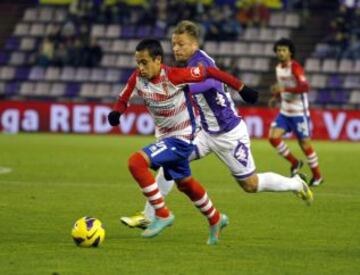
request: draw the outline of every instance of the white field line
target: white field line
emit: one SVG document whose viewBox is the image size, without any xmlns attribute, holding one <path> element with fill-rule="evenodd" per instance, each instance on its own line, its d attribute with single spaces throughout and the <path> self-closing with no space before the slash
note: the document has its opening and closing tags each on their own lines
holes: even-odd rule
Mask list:
<svg viewBox="0 0 360 275">
<path fill-rule="evenodd" d="M 2 174 L 11 173 L 12 171 L 12 169 L 7 167 L 0 167 L 0 174 Z"/>
</svg>

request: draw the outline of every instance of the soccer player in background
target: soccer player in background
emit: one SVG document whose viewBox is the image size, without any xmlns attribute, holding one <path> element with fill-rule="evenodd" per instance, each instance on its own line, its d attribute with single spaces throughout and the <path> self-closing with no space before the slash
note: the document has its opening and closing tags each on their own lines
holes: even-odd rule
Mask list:
<svg viewBox="0 0 360 275">
<path fill-rule="evenodd" d="M 208 219 L 210 226 L 209 238 L 207 244 L 217 244 L 220 230 L 228 224 L 228 218 L 219 212 L 212 203 L 204 188 L 191 175 L 188 159 L 194 148 L 193 142 L 195 131 L 195 118 L 191 104 L 189 92 L 184 92 L 184 84 L 204 80 L 206 76 L 222 80 L 235 89 L 241 94 L 246 92 L 246 86 L 240 81 L 233 77 L 214 68 L 197 67 L 187 68 L 172 68 L 162 64 L 163 56 L 163 50 L 159 41 L 151 39 L 142 40 L 137 46 L 135 56 L 138 68 L 131 75 L 125 87 L 121 92 L 112 112 L 108 116 L 109 123 L 113 126 L 119 125 L 121 114 L 125 112 L 130 96 L 135 92 L 144 99 L 146 105 L 155 122 L 157 142 L 149 145 L 131 155 L 128 161 L 129 170 L 149 202 L 155 211 L 155 215 L 152 221 L 142 233 L 143 237 L 148 238 L 157 236 L 160 232 L 173 223 L 175 218 L 166 205 L 157 183 L 150 170 L 162 167 L 166 178 L 174 180 L 179 190 L 187 195 L 204 216 Z"/>
<path fill-rule="evenodd" d="M 291 174 L 293 175 L 297 173 L 303 165 L 303 162 L 295 157 L 282 139 L 283 135 L 290 132 L 294 133 L 302 150 L 306 156 L 309 165 L 312 172 L 312 177 L 309 184 L 313 186 L 319 186 L 323 181 L 320 171 L 317 155 L 311 143 L 310 136 L 311 136 L 309 107 L 307 94 L 309 90 L 309 86 L 302 67 L 298 62 L 293 59 L 295 54 L 295 47 L 292 40 L 283 38 L 274 43 L 274 51 L 276 54 L 279 62 L 276 67 L 276 73 L 277 83 L 271 87 L 272 96 L 268 104 L 271 106 L 279 99 L 281 99 L 280 112 L 271 126 L 269 134 L 269 140 L 271 144 L 278 152 L 282 156 L 291 163 Z"/>
<path fill-rule="evenodd" d="M 213 152 L 218 156 L 229 169 L 234 178 L 245 191 L 251 193 L 268 191 L 272 192 L 293 191 L 309 204 L 313 201 L 313 194 L 305 182 L 297 175 L 291 178 L 282 176 L 273 172 L 261 173 L 256 173 L 255 165 L 250 148 L 250 140 L 244 120 L 238 115 L 231 97 L 222 83 L 214 79 L 207 79 L 202 82 L 190 84 L 188 88 L 193 97 L 198 110 L 199 110 L 201 129 L 194 140 L 195 150 L 191 155 L 189 160 L 199 159 Z M 185 62 L 187 66 L 191 67 L 200 65 L 209 68 L 216 68 L 215 61 L 199 48 L 199 30 L 196 24 L 190 21 L 182 21 L 177 26 L 172 35 L 172 44 L 176 62 Z M 143 212 L 130 217 L 122 217 L 120 221 L 131 227 L 145 228 L 153 218 L 154 214 L 153 207 L 147 202 Z M 170 192 L 173 182 L 167 181 L 160 171 L 157 176 L 157 180 L 161 193 L 165 196 Z M 255 103 L 257 98 L 257 92 L 245 86 L 240 94 L 246 103 Z"/>
</svg>

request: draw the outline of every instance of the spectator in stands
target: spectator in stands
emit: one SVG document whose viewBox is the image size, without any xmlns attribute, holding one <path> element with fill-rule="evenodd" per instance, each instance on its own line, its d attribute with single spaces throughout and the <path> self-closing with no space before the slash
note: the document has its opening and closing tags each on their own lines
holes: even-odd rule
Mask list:
<svg viewBox="0 0 360 275">
<path fill-rule="evenodd" d="M 45 37 L 42 42 L 40 48 L 37 59 L 37 64 L 43 66 L 48 66 L 53 62 L 54 56 L 54 44 L 50 39 L 49 37 Z"/>
<path fill-rule="evenodd" d="M 78 38 L 77 38 L 73 41 L 71 40 L 67 42 L 67 47 L 68 63 L 69 65 L 77 67 L 82 65 L 83 55 L 83 46 L 81 40 Z"/>
<path fill-rule="evenodd" d="M 98 43 L 96 38 L 92 38 L 91 43 L 84 47 L 84 65 L 88 67 L 95 67 L 99 65 L 101 61 L 103 54 L 102 48 L 101 47 Z"/>
<path fill-rule="evenodd" d="M 54 53 L 54 58 L 53 63 L 55 66 L 59 66 L 61 67 L 67 65 L 68 65 L 68 54 L 66 46 L 64 42 L 62 42 L 57 45 L 57 46 Z"/>
</svg>

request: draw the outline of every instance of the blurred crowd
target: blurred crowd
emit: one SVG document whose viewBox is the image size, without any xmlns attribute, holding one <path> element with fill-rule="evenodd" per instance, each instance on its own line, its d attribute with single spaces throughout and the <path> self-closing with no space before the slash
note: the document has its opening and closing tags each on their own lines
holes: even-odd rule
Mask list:
<svg viewBox="0 0 360 275">
<path fill-rule="evenodd" d="M 185 19 L 196 21 L 201 27 L 203 40 L 236 40 L 247 27 L 266 27 L 270 19 L 270 11 L 276 9 L 295 9 L 303 6 L 306 1 L 296 0 L 191 0 L 184 1 L 176 0 L 73 0 L 68 9 L 68 17 L 63 25 L 55 27 L 49 32 L 41 44 L 37 60 L 38 64 L 44 66 L 62 66 L 66 65 L 92 67 L 97 66 L 101 61 L 103 52 L 96 39 L 90 37 L 91 25 L 95 23 L 100 24 L 118 24 L 124 26 L 149 26 L 162 29 L 164 33 L 180 21 Z"/>
<path fill-rule="evenodd" d="M 328 34 L 320 45 L 315 50 L 314 56 L 320 58 L 330 57 L 331 58 L 339 58 L 360 59 L 360 0 L 340 0 L 339 3 L 338 8 L 329 25 Z"/>
</svg>

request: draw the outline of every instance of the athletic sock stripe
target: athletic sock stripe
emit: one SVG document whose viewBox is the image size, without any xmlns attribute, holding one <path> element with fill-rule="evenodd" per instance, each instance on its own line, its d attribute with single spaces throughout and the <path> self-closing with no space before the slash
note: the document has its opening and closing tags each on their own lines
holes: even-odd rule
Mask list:
<svg viewBox="0 0 360 275">
<path fill-rule="evenodd" d="M 286 144 L 283 142 L 277 146 L 278 151 L 279 150 L 284 150 L 282 149 L 287 148 Z"/>
<path fill-rule="evenodd" d="M 194 201 L 194 204 L 199 207 L 200 206 L 205 203 L 208 198 L 207 193 L 205 193 L 203 197 L 200 199 L 196 201 Z"/>
<path fill-rule="evenodd" d="M 149 199 L 147 200 L 152 201 L 162 198 L 162 196 L 160 192 L 158 192 L 154 195 L 147 198 Z"/>
<path fill-rule="evenodd" d="M 155 209 L 159 209 L 164 207 L 165 206 L 165 202 L 163 201 L 157 204 L 152 204 L 153 208 Z"/>
<path fill-rule="evenodd" d="M 306 156 L 309 158 L 311 158 L 316 157 L 316 153 L 314 152 Z"/>
<path fill-rule="evenodd" d="M 210 213 L 210 214 L 207 215 L 208 218 L 210 218 L 214 216 L 216 212 L 216 211 L 215 207 Z"/>
<path fill-rule="evenodd" d="M 212 205 L 211 201 L 208 201 L 208 202 L 205 206 L 200 208 L 201 211 L 204 212 L 208 211 L 213 205 Z"/>
<path fill-rule="evenodd" d="M 158 186 L 156 182 L 146 187 L 142 188 L 142 192 L 144 193 L 148 193 L 153 191 L 158 188 Z"/>
</svg>

